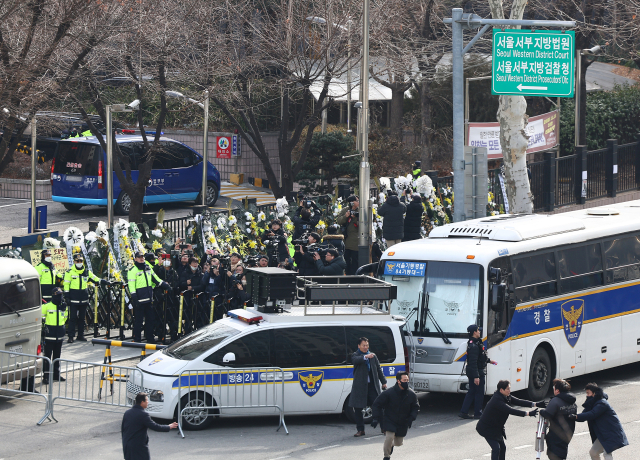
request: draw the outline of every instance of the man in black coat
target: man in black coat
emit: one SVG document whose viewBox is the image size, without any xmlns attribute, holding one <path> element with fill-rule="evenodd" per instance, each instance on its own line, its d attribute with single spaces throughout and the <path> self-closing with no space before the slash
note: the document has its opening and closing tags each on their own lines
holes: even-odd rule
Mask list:
<svg viewBox="0 0 640 460">
<path fill-rule="evenodd" d="M 314 231 L 321 217 L 321 212 L 314 201 L 308 200 L 304 200 L 305 202 L 309 201 L 315 212 L 312 216 L 311 211 L 308 207 L 299 206 L 292 219 L 294 226 L 293 240 L 301 238 L 305 233 Z"/>
<path fill-rule="evenodd" d="M 494 361 L 491 361 L 487 356 L 481 335 L 482 330 L 474 324 L 467 327 L 469 338 L 467 345 L 466 374 L 469 381 L 469 387 L 463 403 L 459 417 L 465 419 L 472 418 L 467 414 L 472 403 L 474 404 L 474 418 L 479 419 L 482 414 L 482 404 L 484 396 L 485 384 L 485 371 L 487 363 L 498 364 Z"/>
<path fill-rule="evenodd" d="M 420 194 L 414 194 L 407 205 L 404 223 L 404 236 L 402 241 L 410 241 L 422 238 L 421 232 L 424 210 Z"/>
<path fill-rule="evenodd" d="M 491 460 L 505 460 L 506 450 L 504 439 L 506 439 L 505 425 L 509 415 L 514 415 L 522 417 L 528 416 L 535 417 L 538 413 L 538 409 L 531 411 L 523 411 L 512 408 L 512 405 L 517 405 L 525 407 L 546 407 L 544 402 L 536 403 L 529 401 L 519 399 L 510 395 L 510 382 L 507 380 L 500 380 L 497 386 L 497 390 L 489 401 L 478 422 L 475 430 L 482 436 L 483 436 L 492 449 Z"/>
<path fill-rule="evenodd" d="M 380 394 L 374 402 L 372 407 L 373 419 L 371 425 L 374 429 L 381 420 L 381 427 L 386 436 L 383 447 L 384 460 L 389 460 L 395 446 L 402 446 L 404 437 L 406 436 L 408 429 L 416 418 L 419 411 L 419 404 L 415 392 L 409 388 L 409 377 L 406 372 L 402 371 L 396 374 L 396 385 Z"/>
<path fill-rule="evenodd" d="M 294 256 L 294 260 L 297 266 L 298 270 L 300 276 L 315 276 L 319 274 L 314 258 L 314 254 L 307 251 L 306 252 L 303 246 L 297 245 L 295 251 Z M 321 238 L 317 233 L 313 232 L 308 235 L 308 245 L 319 243 Z"/>
<path fill-rule="evenodd" d="M 147 393 L 139 393 L 136 397 L 134 406 L 125 412 L 122 420 L 121 429 L 124 457 L 125 460 L 150 460 L 149 441 L 147 429 L 160 432 L 167 432 L 178 427 L 178 423 L 174 422 L 168 425 L 160 425 L 154 422 L 145 410 L 148 404 Z"/>
<path fill-rule="evenodd" d="M 322 261 L 320 256 L 317 252 L 313 255 L 318 273 L 323 276 L 343 276 L 347 267 L 346 263 L 343 257 L 338 254 L 337 250 L 333 249 L 328 249 L 325 256 L 326 266 Z"/>
<path fill-rule="evenodd" d="M 600 460 L 600 454 L 604 452 L 604 460 L 613 460 L 612 452 L 629 444 L 620 421 L 616 413 L 608 402 L 608 395 L 594 383 L 589 383 L 585 388 L 587 398 L 583 405 L 584 409 L 582 413 L 577 415 L 572 415 L 571 418 L 579 422 L 587 421 L 593 444 L 589 452 L 591 459 L 596 460 Z"/>
<path fill-rule="evenodd" d="M 404 236 L 404 215 L 406 211 L 406 207 L 399 199 L 395 192 L 389 192 L 387 199 L 378 209 L 378 213 L 383 219 L 383 236 L 387 244 L 387 248 L 392 246 L 401 242 Z"/>
<path fill-rule="evenodd" d="M 353 437 L 360 437 L 365 435 L 363 414 L 362 412 L 365 407 L 372 405 L 375 400 L 387 387 L 387 381 L 376 355 L 369 350 L 369 340 L 365 337 L 358 338 L 358 350 L 351 357 L 351 363 L 353 366 L 353 381 L 348 406 L 353 409 L 356 421 L 357 428 L 357 432 Z"/>
<path fill-rule="evenodd" d="M 286 261 L 289 257 L 289 252 L 287 242 L 288 235 L 282 230 L 282 222 L 276 218 L 270 225 L 270 229 L 263 234 L 262 240 L 266 247 L 269 255 L 269 266 L 273 267 L 277 267 L 280 262 Z"/>
<path fill-rule="evenodd" d="M 573 394 L 569 393 L 571 386 L 567 381 L 560 379 L 553 380 L 553 388 L 554 396 L 547 405 L 546 409 L 540 410 L 540 415 L 549 421 L 549 430 L 545 438 L 547 446 L 547 455 L 550 460 L 562 460 L 567 458 L 568 452 L 568 446 L 573 436 L 575 429 L 575 421 L 571 416 L 577 413 L 576 398 Z"/>
</svg>

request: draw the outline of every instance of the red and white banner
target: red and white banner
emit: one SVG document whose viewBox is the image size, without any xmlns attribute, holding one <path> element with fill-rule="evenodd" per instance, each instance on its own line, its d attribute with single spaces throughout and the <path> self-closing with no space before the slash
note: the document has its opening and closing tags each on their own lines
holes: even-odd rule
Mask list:
<svg viewBox="0 0 640 460">
<path fill-rule="evenodd" d="M 528 123 L 525 129 L 529 137 L 527 153 L 532 153 L 546 150 L 555 147 L 559 141 L 559 115 L 557 111 L 553 111 L 545 114 L 529 118 Z M 500 127 L 498 122 L 493 123 L 468 123 L 467 128 L 467 145 L 475 147 L 486 147 L 488 150 L 488 159 L 502 159 L 502 149 L 500 143 Z"/>
</svg>

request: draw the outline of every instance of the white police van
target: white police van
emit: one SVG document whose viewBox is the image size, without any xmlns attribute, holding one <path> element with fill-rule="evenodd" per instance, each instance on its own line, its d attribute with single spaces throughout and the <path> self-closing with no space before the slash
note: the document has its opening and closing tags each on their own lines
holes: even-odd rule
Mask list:
<svg viewBox="0 0 640 460">
<path fill-rule="evenodd" d="M 385 375 L 392 385 L 398 372 L 408 370 L 407 358 L 409 354 L 405 347 L 405 319 L 371 307 L 358 308 L 358 314 L 338 314 L 339 306 L 333 314 L 319 316 L 308 314 L 304 307 L 294 306 L 282 313 L 261 313 L 252 309 L 230 311 L 228 317 L 198 330 L 176 342 L 169 347 L 150 356 L 136 366 L 143 374 L 143 386 L 136 380 L 127 382 L 127 396 L 131 404 L 137 392 L 144 391 L 149 394 L 148 411 L 152 417 L 164 419 L 177 419 L 178 400 L 182 398 L 181 410 L 187 406 L 192 410 L 184 413 L 183 426 L 188 429 L 197 430 L 208 426 L 216 416 L 276 415 L 275 407 L 254 407 L 203 409 L 197 407 L 226 406 L 237 404 L 237 398 L 231 401 L 229 394 L 237 395 L 237 382 L 228 374 L 213 385 L 205 383 L 207 370 L 261 368 L 276 367 L 282 369 L 284 380 L 284 413 L 291 414 L 345 413 L 353 421 L 353 410 L 348 409 L 348 399 L 351 391 L 353 372 L 350 357 L 357 349 L 358 338 L 368 337 L 371 351 L 377 355 Z M 189 371 L 203 371 L 200 384 L 184 383 L 191 378 L 184 375 Z M 281 403 L 282 392 L 272 391 L 273 403 Z M 250 406 L 257 403 L 247 396 L 245 405 Z M 265 380 L 264 372 L 255 381 Z M 253 373 L 245 378 L 253 380 Z M 279 377 L 278 388 L 282 388 Z"/>
</svg>

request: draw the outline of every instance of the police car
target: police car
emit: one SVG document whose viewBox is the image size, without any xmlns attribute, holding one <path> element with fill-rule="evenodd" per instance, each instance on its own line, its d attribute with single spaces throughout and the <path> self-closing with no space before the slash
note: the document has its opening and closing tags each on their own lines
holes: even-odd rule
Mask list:
<svg viewBox="0 0 640 460">
<path fill-rule="evenodd" d="M 182 425 L 188 429 L 201 429 L 209 425 L 216 416 L 276 415 L 276 411 L 273 406 L 256 407 L 255 399 L 245 398 L 246 407 L 224 408 L 238 404 L 238 399 L 231 400 L 229 395 L 237 395 L 237 383 L 231 374 L 219 378 L 213 386 L 208 383 L 207 370 L 261 368 L 277 367 L 283 370 L 277 386 L 284 377 L 284 414 L 346 413 L 349 419 L 353 420 L 353 412 L 347 405 L 352 386 L 353 368 L 349 358 L 357 349 L 358 337 L 369 338 L 370 348 L 378 357 L 385 375 L 392 380 L 397 372 L 408 370 L 407 353 L 404 345 L 405 319 L 367 306 L 353 314 L 337 314 L 340 307 L 331 315 L 331 308 L 328 315 L 310 315 L 304 307 L 294 306 L 281 313 L 262 313 L 252 309 L 230 311 L 228 317 L 198 330 L 176 342 L 169 347 L 150 356 L 137 365 L 143 376 L 142 386 L 135 378 L 127 383 L 127 396 L 132 404 L 137 392 L 144 391 L 149 394 L 148 411 L 152 417 L 164 419 L 177 419 L 179 399 L 183 400 L 179 408 L 192 407 L 194 413 L 184 414 Z M 186 375 L 191 371 L 201 379 L 194 387 Z M 274 390 L 276 402 L 283 397 Z M 222 406 L 214 410 L 197 408 Z M 256 383 L 265 377 L 255 375 Z M 255 376 L 246 374 L 247 379 L 253 380 Z"/>
</svg>

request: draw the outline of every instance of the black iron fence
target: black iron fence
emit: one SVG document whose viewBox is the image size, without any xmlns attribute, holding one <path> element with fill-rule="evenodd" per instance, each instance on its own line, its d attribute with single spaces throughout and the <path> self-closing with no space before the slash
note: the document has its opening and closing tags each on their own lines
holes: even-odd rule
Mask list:
<svg viewBox="0 0 640 460">
<path fill-rule="evenodd" d="M 544 160 L 528 164 L 531 189 L 534 205 L 534 212 L 552 212 L 556 207 L 577 204 L 583 204 L 587 201 L 607 197 L 615 197 L 617 193 L 640 189 L 640 134 L 638 134 L 638 141 L 618 146 L 617 140 L 608 140 L 606 148 L 588 152 L 584 146 L 577 146 L 573 155 L 556 158 L 556 151 L 544 152 Z M 493 193 L 495 201 L 498 205 L 504 205 L 504 199 L 499 178 L 500 169 L 489 170 L 489 191 Z M 438 187 L 446 186 L 453 187 L 453 176 L 438 177 Z"/>
</svg>

